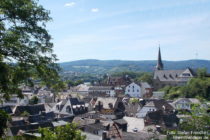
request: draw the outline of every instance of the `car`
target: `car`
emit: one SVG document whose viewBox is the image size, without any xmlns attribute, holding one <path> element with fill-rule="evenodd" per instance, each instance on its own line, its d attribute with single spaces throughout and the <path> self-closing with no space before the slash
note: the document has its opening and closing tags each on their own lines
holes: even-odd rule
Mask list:
<svg viewBox="0 0 210 140">
<path fill-rule="evenodd" d="M 132 132 L 138 132 L 138 128 L 131 129 L 134 131 Z"/>
</svg>

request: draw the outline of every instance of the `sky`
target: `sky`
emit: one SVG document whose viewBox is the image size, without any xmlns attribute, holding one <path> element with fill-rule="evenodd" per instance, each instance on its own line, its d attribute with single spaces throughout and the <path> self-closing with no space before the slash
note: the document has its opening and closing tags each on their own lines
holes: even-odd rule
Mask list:
<svg viewBox="0 0 210 140">
<path fill-rule="evenodd" d="M 47 29 L 52 36 L 54 45 L 54 52 L 57 56 L 60 62 L 64 62 L 85 59 L 116 60 L 157 60 L 158 46 L 160 45 L 163 60 L 174 60 L 205 59 L 210 60 L 210 0 L 40 0 L 39 2 L 45 9 L 50 10 L 50 15 L 53 20 L 47 24 Z"/>
</svg>

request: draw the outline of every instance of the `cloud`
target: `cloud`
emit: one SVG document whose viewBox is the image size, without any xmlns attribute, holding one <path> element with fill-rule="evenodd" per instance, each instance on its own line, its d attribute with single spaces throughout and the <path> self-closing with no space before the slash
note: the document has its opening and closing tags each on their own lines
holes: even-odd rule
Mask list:
<svg viewBox="0 0 210 140">
<path fill-rule="evenodd" d="M 92 7 L 91 12 L 99 12 L 99 9 L 97 8 L 93 8 Z"/>
<path fill-rule="evenodd" d="M 67 3 L 63 6 L 67 7 L 71 7 L 75 6 L 76 3 L 74 2 L 71 2 Z"/>
</svg>

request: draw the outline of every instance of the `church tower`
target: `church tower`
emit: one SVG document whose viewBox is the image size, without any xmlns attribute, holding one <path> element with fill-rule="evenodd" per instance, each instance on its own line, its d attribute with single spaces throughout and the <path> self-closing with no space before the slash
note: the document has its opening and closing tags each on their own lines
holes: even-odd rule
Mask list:
<svg viewBox="0 0 210 140">
<path fill-rule="evenodd" d="M 161 55 L 160 46 L 159 46 L 158 59 L 156 67 L 156 70 L 163 70 L 164 67 L 162 62 Z"/>
</svg>

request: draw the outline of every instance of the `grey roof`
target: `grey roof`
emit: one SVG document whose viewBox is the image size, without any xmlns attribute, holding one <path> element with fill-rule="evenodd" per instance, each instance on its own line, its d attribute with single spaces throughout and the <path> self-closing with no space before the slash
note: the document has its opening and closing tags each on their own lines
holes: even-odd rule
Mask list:
<svg viewBox="0 0 210 140">
<path fill-rule="evenodd" d="M 111 86 L 93 86 L 89 88 L 89 91 L 100 90 L 113 90 L 113 87 Z"/>
<path fill-rule="evenodd" d="M 140 85 L 141 83 L 141 87 L 146 88 L 151 88 L 151 86 L 146 82 L 141 82 Z"/>
<path fill-rule="evenodd" d="M 44 104 L 38 104 L 36 105 L 19 106 L 16 106 L 14 113 L 15 115 L 19 115 L 25 111 L 29 113 L 31 115 L 36 115 L 40 113 L 41 112 L 45 111 L 45 109 Z"/>
<path fill-rule="evenodd" d="M 154 79 L 159 79 L 161 81 L 177 81 L 179 76 L 185 71 L 183 70 L 156 70 L 154 74 Z"/>
<path fill-rule="evenodd" d="M 178 102 L 182 100 L 188 101 L 188 102 L 196 104 L 200 104 L 200 101 L 198 99 L 194 98 L 180 98 L 176 100 L 171 104 L 176 104 Z"/>
<path fill-rule="evenodd" d="M 13 113 L 11 107 L 7 106 L 2 106 L 4 107 L 0 107 L 0 110 L 2 110 L 9 114 L 12 114 Z"/>
<path fill-rule="evenodd" d="M 20 130 L 26 131 L 27 133 L 27 131 L 38 130 L 39 127 L 43 127 L 41 128 L 46 127 L 53 127 L 53 124 L 50 122 L 42 122 L 44 123 L 39 123 L 27 125 L 19 126 L 10 127 L 9 129 L 11 130 L 13 136 L 17 135 Z"/>
<path fill-rule="evenodd" d="M 189 68 L 181 70 L 157 70 L 154 72 L 154 76 L 153 79 L 159 79 L 161 81 L 177 81 L 177 82 L 181 81 L 185 81 L 185 82 L 189 80 L 189 78 L 196 76 L 195 75 L 195 74 L 193 70 Z M 184 73 L 190 73 L 190 76 L 188 77 L 189 76 L 185 76 L 181 75 Z"/>
<path fill-rule="evenodd" d="M 126 123 L 128 122 L 123 119 L 120 119 L 116 120 L 112 120 L 116 123 L 121 124 L 128 124 Z"/>
</svg>

